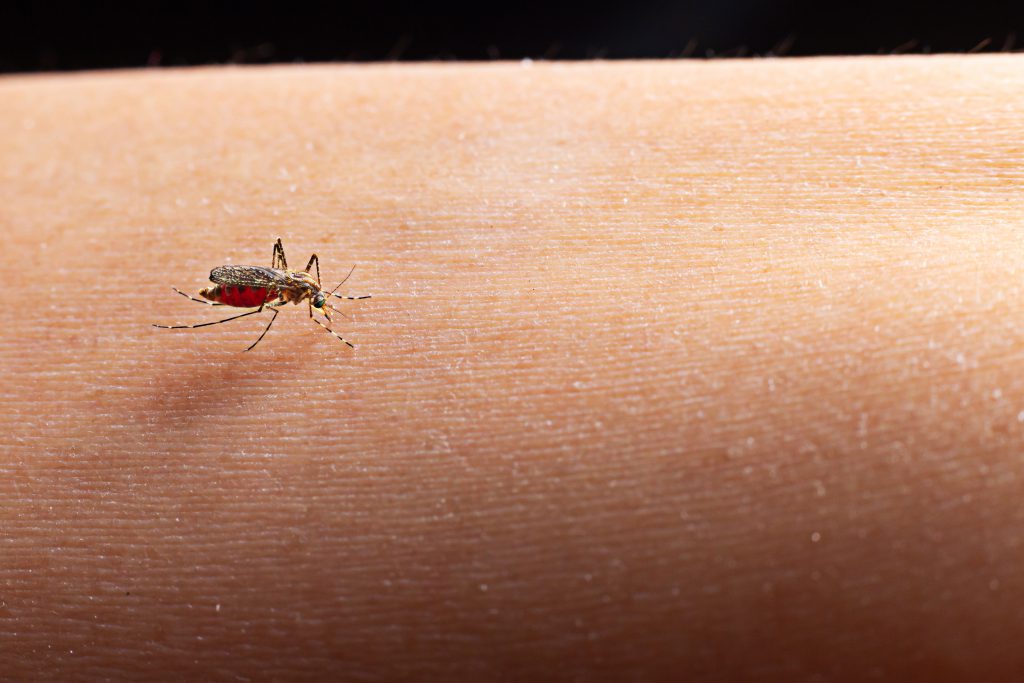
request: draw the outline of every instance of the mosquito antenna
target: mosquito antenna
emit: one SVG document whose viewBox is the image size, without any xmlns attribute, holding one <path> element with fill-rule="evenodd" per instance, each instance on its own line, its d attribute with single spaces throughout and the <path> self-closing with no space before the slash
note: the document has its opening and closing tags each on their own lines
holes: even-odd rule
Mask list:
<svg viewBox="0 0 1024 683">
<path fill-rule="evenodd" d="M 335 295 L 335 292 L 347 281 L 354 271 L 356 266 L 354 264 L 349 272 L 343 280 L 331 291 L 331 295 Z"/>
</svg>

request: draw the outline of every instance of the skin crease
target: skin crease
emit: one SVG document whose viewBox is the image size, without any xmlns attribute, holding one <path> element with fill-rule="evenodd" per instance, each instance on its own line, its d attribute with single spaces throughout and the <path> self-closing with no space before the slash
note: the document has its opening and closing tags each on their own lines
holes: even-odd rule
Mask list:
<svg viewBox="0 0 1024 683">
<path fill-rule="evenodd" d="M 648 680 L 1008 680 L 1024 666 L 1024 460 L 1024 380 L 1021 223 L 1024 60 L 1009 55 L 699 62 L 223 68 L 0 78 L 0 226 L 7 291 L 0 343 L 0 668 L 10 679 Z M 293 269 L 317 251 L 327 288 L 359 264 L 343 291 L 373 300 L 335 303 L 350 316 L 334 324 L 357 348 L 349 349 L 308 320 L 307 308 L 288 305 L 260 346 L 244 354 L 269 317 L 258 316 L 199 330 L 155 330 L 150 324 L 198 323 L 228 316 L 173 294 L 171 285 L 197 293 L 211 268 L 225 263 L 268 265 L 278 235 Z"/>
</svg>

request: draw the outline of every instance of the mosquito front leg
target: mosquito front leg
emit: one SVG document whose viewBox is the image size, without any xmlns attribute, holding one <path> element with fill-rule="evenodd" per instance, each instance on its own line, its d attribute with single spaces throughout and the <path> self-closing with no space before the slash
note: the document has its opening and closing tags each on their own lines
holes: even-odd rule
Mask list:
<svg viewBox="0 0 1024 683">
<path fill-rule="evenodd" d="M 354 349 L 354 345 L 349 342 L 314 317 L 311 319 L 315 322 L 328 332 L 350 347 Z"/>
</svg>

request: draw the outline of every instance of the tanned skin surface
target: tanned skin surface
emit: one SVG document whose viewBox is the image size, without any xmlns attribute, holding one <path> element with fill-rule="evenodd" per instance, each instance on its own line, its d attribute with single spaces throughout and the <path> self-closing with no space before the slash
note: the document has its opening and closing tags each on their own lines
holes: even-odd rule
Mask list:
<svg viewBox="0 0 1024 683">
<path fill-rule="evenodd" d="M 8 288 L 0 337 L 0 673 L 11 680 L 188 679 L 503 680 L 1012 680 L 1024 667 L 1024 248 L 1024 59 L 1018 56 L 697 62 L 225 68 L 0 78 L 0 263 Z M 204 287 L 213 266 L 264 262 L 278 235 L 294 256 L 318 253 L 325 286 L 359 265 L 341 294 L 374 294 L 369 302 L 340 302 L 334 325 L 355 351 L 309 324 L 304 307 L 288 307 L 258 348 L 242 352 L 266 324 L 265 314 L 202 329 L 169 331 L 150 326 L 214 320 L 220 312 L 174 294 Z"/>
</svg>

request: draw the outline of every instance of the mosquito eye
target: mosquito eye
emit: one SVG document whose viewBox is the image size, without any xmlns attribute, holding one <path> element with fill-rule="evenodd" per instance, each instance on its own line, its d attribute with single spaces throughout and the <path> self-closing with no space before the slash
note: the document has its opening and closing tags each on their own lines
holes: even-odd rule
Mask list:
<svg viewBox="0 0 1024 683">
<path fill-rule="evenodd" d="M 321 296 L 314 297 L 313 306 L 317 308 L 323 308 L 325 301 L 325 297 Z"/>
</svg>

